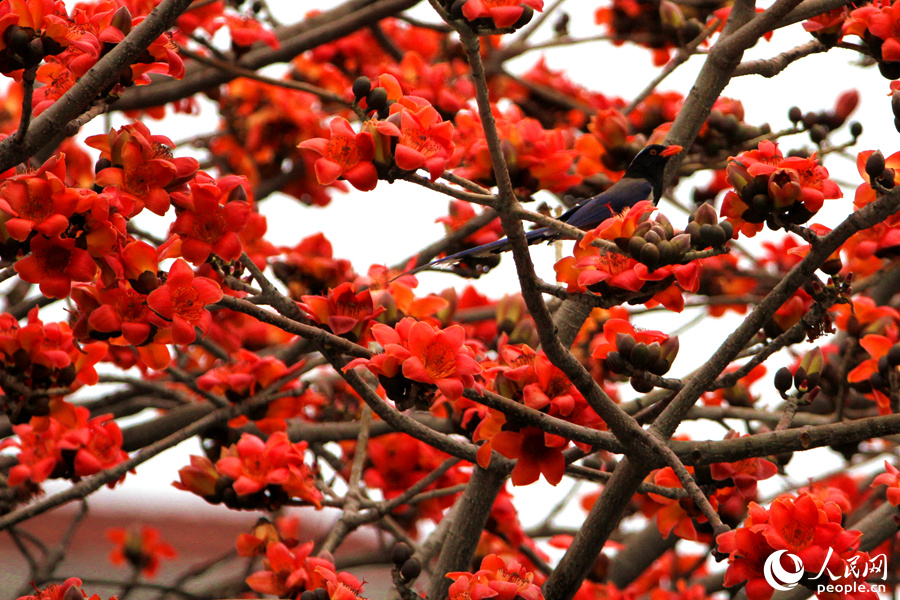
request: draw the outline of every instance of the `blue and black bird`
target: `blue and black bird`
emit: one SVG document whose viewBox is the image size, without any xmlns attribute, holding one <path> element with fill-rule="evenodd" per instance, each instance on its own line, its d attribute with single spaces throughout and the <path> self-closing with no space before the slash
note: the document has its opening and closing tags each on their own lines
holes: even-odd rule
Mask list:
<svg viewBox="0 0 900 600">
<path fill-rule="evenodd" d="M 593 229 L 609 217 L 624 211 L 641 201 L 652 198 L 654 204 L 658 203 L 662 194 L 664 170 L 669 158 L 682 150 L 682 146 L 653 144 L 643 148 L 630 163 L 621 179 L 605 191 L 595 196 L 585 199 L 562 214 L 558 220 L 583 230 Z M 510 249 L 510 244 L 506 237 L 497 241 L 465 250 L 416 268 L 407 273 L 415 273 L 443 263 L 458 262 L 467 258 L 481 257 L 499 254 Z M 544 241 L 551 241 L 559 238 L 563 235 L 549 227 L 543 227 L 526 233 L 526 239 L 530 245 Z"/>
</svg>

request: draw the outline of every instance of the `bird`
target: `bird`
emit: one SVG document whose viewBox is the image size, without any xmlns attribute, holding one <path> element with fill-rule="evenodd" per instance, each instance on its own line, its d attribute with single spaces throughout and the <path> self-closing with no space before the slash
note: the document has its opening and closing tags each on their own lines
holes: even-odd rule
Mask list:
<svg viewBox="0 0 900 600">
<path fill-rule="evenodd" d="M 665 167 L 670 157 L 682 151 L 682 146 L 654 144 L 643 148 L 630 163 L 621 179 L 602 193 L 583 200 L 563 213 L 557 220 L 584 230 L 595 228 L 606 219 L 622 212 L 642 201 L 652 197 L 654 204 L 658 203 L 663 191 L 663 178 Z M 406 271 L 403 275 L 412 274 L 446 263 L 455 263 L 467 258 L 491 256 L 509 250 L 511 246 L 507 238 L 462 251 Z M 549 227 L 543 227 L 526 233 L 526 239 L 529 245 L 559 239 L 563 234 Z"/>
</svg>

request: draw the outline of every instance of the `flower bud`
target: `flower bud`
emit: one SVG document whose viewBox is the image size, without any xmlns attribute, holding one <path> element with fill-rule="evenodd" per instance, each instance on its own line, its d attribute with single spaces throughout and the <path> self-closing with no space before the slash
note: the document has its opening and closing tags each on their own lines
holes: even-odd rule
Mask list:
<svg viewBox="0 0 900 600">
<path fill-rule="evenodd" d="M 679 259 L 690 250 L 692 236 L 686 233 L 682 233 L 673 237 L 671 243 L 675 250 Z"/>
<path fill-rule="evenodd" d="M 366 96 L 367 110 L 371 111 L 376 110 L 380 110 L 386 106 L 388 98 L 388 93 L 386 89 L 382 87 L 378 87 L 371 90 Z"/>
<path fill-rule="evenodd" d="M 409 581 L 418 577 L 421 573 L 421 564 L 416 558 L 411 558 L 405 561 L 400 569 L 402 575 L 405 580 Z"/>
<path fill-rule="evenodd" d="M 360 76 L 352 83 L 352 91 L 357 102 L 362 99 L 367 97 L 372 90 L 371 81 L 367 76 Z"/>
<path fill-rule="evenodd" d="M 608 353 L 605 359 L 607 368 L 611 373 L 618 374 L 625 372 L 625 362 L 621 354 L 615 351 Z"/>
<path fill-rule="evenodd" d="M 646 265 L 649 271 L 655 270 L 660 261 L 660 253 L 658 248 L 654 244 L 647 243 L 641 248 L 639 261 L 645 265 Z"/>
<path fill-rule="evenodd" d="M 689 236 L 691 246 L 699 247 L 701 243 L 700 233 L 701 225 L 695 221 L 690 222 L 685 230 L 685 234 Z"/>
<path fill-rule="evenodd" d="M 643 343 L 638 343 L 632 348 L 628 358 L 630 363 L 640 370 L 648 365 L 651 360 L 651 355 L 649 347 Z"/>
<path fill-rule="evenodd" d="M 649 232 L 653 225 L 654 224 L 646 220 L 638 224 L 633 233 L 631 237 L 642 237 L 648 232 Z"/>
<path fill-rule="evenodd" d="M 672 364 L 677 355 L 680 347 L 680 344 L 678 336 L 671 336 L 661 344 L 661 358 L 662 358 Z"/>
<path fill-rule="evenodd" d="M 775 373 L 774 382 L 774 387 L 783 394 L 785 394 L 790 390 L 793 385 L 793 376 L 787 367 L 782 367 Z"/>
<path fill-rule="evenodd" d="M 649 359 L 649 363 L 653 362 L 660 358 L 662 351 L 660 343 L 655 341 L 648 345 Z"/>
<path fill-rule="evenodd" d="M 891 366 L 888 359 L 885 354 L 878 359 L 877 364 L 877 368 L 879 373 L 886 377 L 890 375 Z"/>
<path fill-rule="evenodd" d="M 658 376 L 662 376 L 666 374 L 671 367 L 670 363 L 664 359 L 660 358 L 654 361 L 648 366 L 647 370 L 651 373 Z"/>
<path fill-rule="evenodd" d="M 887 354 L 888 361 L 891 366 L 894 367 L 900 366 L 900 345 L 893 345 Z"/>
<path fill-rule="evenodd" d="M 798 367 L 794 374 L 793 378 L 795 386 L 799 389 L 806 383 L 807 377 L 806 373 L 803 367 Z"/>
<path fill-rule="evenodd" d="M 681 29 L 686 22 L 685 18 L 679 6 L 669 0 L 661 0 L 659 8 L 660 18 L 663 26 L 675 30 Z"/>
<path fill-rule="evenodd" d="M 660 259 L 661 263 L 667 265 L 676 262 L 679 258 L 677 249 L 669 240 L 662 240 L 657 244 L 660 254 Z"/>
<path fill-rule="evenodd" d="M 802 191 L 798 173 L 792 169 L 778 169 L 769 176 L 768 195 L 773 201 L 776 208 L 783 209 L 788 207 L 795 203 L 800 196 Z"/>
<path fill-rule="evenodd" d="M 641 250 L 647 243 L 645 239 L 641 237 L 633 237 L 629 239 L 628 247 L 628 251 L 630 255 L 636 259 L 639 258 Z"/>
<path fill-rule="evenodd" d="M 740 162 L 733 160 L 728 163 L 726 169 L 727 179 L 738 193 L 743 195 L 743 189 L 750 183 L 753 178 L 745 167 Z"/>
<path fill-rule="evenodd" d="M 718 220 L 715 208 L 710 203 L 705 203 L 698 207 L 695 212 L 694 221 L 701 225 L 708 224 L 716 224 Z"/>
<path fill-rule="evenodd" d="M 729 240 L 734 239 L 734 228 L 731 222 L 726 220 L 719 223 L 719 227 L 724 231 L 726 237 L 726 241 Z"/>
<path fill-rule="evenodd" d="M 85 594 L 78 585 L 72 585 L 66 589 L 66 591 L 62 597 L 62 600 L 84 600 Z M 37 597 L 43 597 L 43 592 L 39 592 Z"/>
<path fill-rule="evenodd" d="M 121 6 L 115 13 L 111 22 L 111 25 L 126 35 L 130 33 L 132 25 L 132 15 L 126 6 Z"/>
<path fill-rule="evenodd" d="M 522 319 L 509 334 L 510 343 L 517 344 L 525 344 L 531 347 L 536 347 L 539 343 L 539 337 L 533 321 L 529 319 Z"/>
<path fill-rule="evenodd" d="M 629 356 L 632 350 L 636 345 L 636 341 L 631 335 L 624 333 L 618 333 L 616 336 L 616 348 L 619 353 L 624 356 Z"/>
<path fill-rule="evenodd" d="M 842 93 L 837 99 L 834 111 L 835 116 L 841 125 L 857 107 L 859 103 L 859 94 L 857 90 L 853 89 Z"/>
<path fill-rule="evenodd" d="M 399 567 L 411 558 L 412 558 L 413 554 L 412 550 L 409 545 L 404 542 L 398 542 L 393 546 L 391 553 L 391 559 L 393 563 Z"/>
<path fill-rule="evenodd" d="M 669 239 L 669 235 L 665 228 L 661 225 L 657 223 L 651 227 L 651 232 L 655 232 L 659 236 L 660 240 L 665 240 Z"/>
<path fill-rule="evenodd" d="M 650 382 L 643 377 L 633 376 L 630 379 L 630 384 L 634 390 L 640 393 L 648 393 L 652 391 L 655 386 Z"/>
<path fill-rule="evenodd" d="M 873 180 L 880 178 L 884 172 L 885 168 L 885 160 L 883 155 L 880 150 L 875 150 L 867 159 L 865 165 L 865 170 L 870 179 Z"/>
<path fill-rule="evenodd" d="M 513 329 L 521 320 L 526 311 L 526 308 L 521 294 L 507 294 L 498 301 L 495 314 L 499 330 L 508 332 Z"/>
<path fill-rule="evenodd" d="M 839 257 L 834 258 L 830 258 L 824 262 L 819 268 L 824 273 L 832 276 L 836 275 L 841 271 L 842 267 L 842 262 Z"/>
</svg>

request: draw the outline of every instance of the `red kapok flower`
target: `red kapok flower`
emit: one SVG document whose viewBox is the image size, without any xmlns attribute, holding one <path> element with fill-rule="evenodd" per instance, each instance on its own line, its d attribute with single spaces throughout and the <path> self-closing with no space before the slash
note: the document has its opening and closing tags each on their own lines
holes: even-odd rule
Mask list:
<svg viewBox="0 0 900 600">
<path fill-rule="evenodd" d="M 362 191 L 369 191 L 375 188 L 378 178 L 377 172 L 372 161 L 375 149 L 372 134 L 367 132 L 355 133 L 347 119 L 338 116 L 330 123 L 331 139 L 316 138 L 301 142 L 298 147 L 312 150 L 323 156 L 315 162 L 315 169 L 318 182 L 323 185 L 329 185 L 342 176 L 355 187 Z"/>
<path fill-rule="evenodd" d="M 662 506 L 657 510 L 657 527 L 664 538 L 673 533 L 684 540 L 698 540 L 698 534 L 694 525 L 694 521 L 700 523 L 707 522 L 707 518 L 694 503 L 692 499 L 674 499 L 652 493 L 648 496 L 656 503 Z M 669 488 L 683 488 L 682 483 L 671 467 L 665 467 L 653 473 L 652 480 L 654 484 Z M 709 499 L 711 505 L 714 509 L 718 507 L 718 499 L 712 495 Z M 689 471 L 693 471 L 692 467 L 688 467 Z"/>
<path fill-rule="evenodd" d="M 103 415 L 87 420 L 87 411 L 77 411 L 79 418 L 78 428 L 74 428 L 63 435 L 58 445 L 63 450 L 74 451 L 74 469 L 76 477 L 86 477 L 112 467 L 128 459 L 127 453 L 122 450 L 123 438 L 121 430 L 111 414 Z"/>
<path fill-rule="evenodd" d="M 88 252 L 76 247 L 76 240 L 71 238 L 48 238 L 40 234 L 33 237 L 30 244 L 32 254 L 21 259 L 15 263 L 14 268 L 21 278 L 27 282 L 39 284 L 41 293 L 48 297 L 61 299 L 69 295 L 72 282 L 88 282 L 93 280 L 97 272 L 97 266 Z"/>
<path fill-rule="evenodd" d="M 543 0 L 467 0 L 462 9 L 463 15 L 470 21 L 481 18 L 491 18 L 498 29 L 512 26 L 519 20 L 526 6 L 541 12 L 543 8 Z"/>
<path fill-rule="evenodd" d="M 440 330 L 427 323 L 420 321 L 414 323 L 409 330 L 408 349 L 411 355 L 403 364 L 403 372 L 405 376 L 416 381 L 435 384 L 450 400 L 461 396 L 464 386 L 470 387 L 474 385 L 473 375 L 481 372 L 481 368 L 475 360 L 470 351 L 464 346 L 465 332 L 463 328 L 456 325 Z"/>
<path fill-rule="evenodd" d="M 873 481 L 872 486 L 886 485 L 888 486 L 886 491 L 888 502 L 895 506 L 900 506 L 900 470 L 885 460 L 885 466 L 886 472 L 879 475 Z"/>
<path fill-rule="evenodd" d="M 527 600 L 544 600 L 539 585 L 534 583 L 535 575 L 521 564 L 515 560 L 506 561 L 501 557 L 494 554 L 490 554 L 482 559 L 480 570 L 473 574 L 466 572 L 452 572 L 445 576 L 456 580 L 456 595 L 451 594 L 451 598 L 461 599 L 467 596 L 471 598 L 493 598 L 497 600 L 513 600 L 517 597 L 521 597 Z M 462 595 L 460 587 L 468 584 L 468 595 Z"/>
<path fill-rule="evenodd" d="M 537 481 L 542 474 L 550 485 L 556 485 L 560 482 L 565 471 L 565 459 L 560 446 L 565 447 L 569 442 L 563 438 L 550 435 L 535 427 L 526 427 L 519 431 L 501 431 L 493 436 L 490 440 L 491 447 L 507 458 L 517 459 L 510 478 L 515 486 L 528 485 Z"/>
<path fill-rule="evenodd" d="M 400 169 L 411 170 L 422 168 L 428 169 L 431 180 L 435 181 L 445 170 L 453 152 L 453 124 L 449 121 L 444 121 L 434 107 L 423 99 L 412 96 L 404 96 L 391 106 L 392 114 L 387 121 L 398 128 L 390 134 L 400 137 L 394 151 L 394 160 Z"/>
<path fill-rule="evenodd" d="M 178 555 L 172 546 L 161 540 L 161 535 L 158 529 L 147 526 L 142 526 L 140 532 L 121 528 L 108 528 L 106 532 L 107 538 L 116 545 L 110 553 L 109 558 L 114 565 L 123 565 L 126 561 L 148 578 L 154 577 L 159 567 L 161 559 L 169 559 L 174 558 Z"/>
<path fill-rule="evenodd" d="M 279 486 L 291 496 L 306 500 L 317 507 L 321 507 L 321 494 L 316 487 L 311 469 L 303 462 L 303 454 L 307 446 L 305 442 L 292 443 L 283 431 L 273 432 L 265 442 L 253 435 L 244 433 L 237 444 L 223 451 L 223 455 L 215 465 L 219 473 L 226 475 L 234 480 L 233 487 L 236 493 L 242 496 L 256 493 L 271 485 Z"/>
<path fill-rule="evenodd" d="M 729 463 L 712 463 L 709 468 L 713 479 L 721 481 L 730 479 L 743 497 L 748 498 L 755 498 L 758 481 L 767 479 L 777 474 L 777 468 L 775 464 L 768 460 L 757 457 L 752 457 Z M 741 437 L 738 433 L 732 430 L 726 435 L 726 439 Z"/>
<path fill-rule="evenodd" d="M 277 50 L 280 46 L 278 39 L 273 32 L 263 27 L 261 23 L 255 19 L 244 16 L 232 15 L 226 15 L 224 18 L 226 25 L 230 31 L 232 40 L 235 45 L 243 47 L 249 47 L 258 41 L 264 43 Z"/>
<path fill-rule="evenodd" d="M 369 324 L 374 319 L 385 310 L 382 306 L 374 307 L 370 291 L 367 289 L 355 294 L 355 287 L 352 283 L 346 282 L 329 291 L 327 297 L 306 295 L 302 297 L 303 302 L 300 306 L 319 323 L 328 326 L 335 335 L 341 335 L 352 333 L 353 339 L 359 340 Z"/>
<path fill-rule="evenodd" d="M 481 372 L 481 367 L 465 344 L 465 331 L 460 325 L 453 325 L 443 330 L 425 322 L 406 317 L 393 328 L 380 324 L 373 325 L 372 334 L 385 350 L 383 354 L 376 355 L 369 360 L 357 359 L 348 364 L 346 368 L 365 365 L 375 374 L 393 377 L 402 369 L 403 376 L 413 380 L 436 385 L 447 399 L 454 400 L 460 398 L 465 387 L 474 387 L 474 375 Z"/>
<path fill-rule="evenodd" d="M 35 587 L 35 594 L 20 597 L 18 600 L 65 600 L 72 599 L 87 598 L 85 592 L 81 590 L 82 580 L 76 577 L 67 578 L 62 584 L 51 584 L 39 590 Z M 98 595 L 94 594 L 87 600 L 101 600 Z"/>
<path fill-rule="evenodd" d="M 106 188 L 115 188 L 130 202 L 125 209 L 125 218 L 131 218 L 146 206 L 151 211 L 162 216 L 170 206 L 170 194 L 194 176 L 200 164 L 192 157 L 173 157 L 172 150 L 174 143 L 166 136 L 151 134 L 146 125 L 137 121 L 117 130 L 113 129 L 106 135 L 91 136 L 85 141 L 89 146 L 101 150 L 101 157 L 110 161 L 111 166 L 98 172 L 95 183 Z"/>
<path fill-rule="evenodd" d="M 195 327 L 204 333 L 208 330 L 211 322 L 211 315 L 204 307 L 220 300 L 223 294 L 218 284 L 211 279 L 204 277 L 195 277 L 192 269 L 184 260 L 178 259 L 173 263 L 165 283 L 151 292 L 147 297 L 147 306 L 157 314 L 172 323 L 172 340 L 178 344 L 187 344 L 196 340 Z"/>
<path fill-rule="evenodd" d="M 25 241 L 32 231 L 38 231 L 50 239 L 59 236 L 69 227 L 69 219 L 74 212 L 79 212 L 88 208 L 80 206 L 82 197 L 74 188 L 70 188 L 65 184 L 66 176 L 65 154 L 61 154 L 48 159 L 38 171 L 13 176 L 5 180 L 0 188 L 0 209 L 12 217 L 5 220 L 5 227 L 11 237 L 18 241 Z"/>
<path fill-rule="evenodd" d="M 243 199 L 244 195 L 241 190 L 242 177 L 223 177 L 216 180 L 199 176 L 190 185 L 190 195 L 177 194 L 173 197 L 183 209 L 170 229 L 181 238 L 181 252 L 184 258 L 195 265 L 203 264 L 212 252 L 227 262 L 241 257 L 242 248 L 239 233 L 249 221 L 251 210 L 250 204 Z M 235 199 L 230 198 L 235 191 Z"/>
</svg>

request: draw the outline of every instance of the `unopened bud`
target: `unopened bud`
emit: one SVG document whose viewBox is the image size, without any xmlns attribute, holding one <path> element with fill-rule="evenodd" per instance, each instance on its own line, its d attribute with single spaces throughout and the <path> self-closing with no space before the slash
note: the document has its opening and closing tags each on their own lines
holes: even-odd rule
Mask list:
<svg viewBox="0 0 900 600">
<path fill-rule="evenodd" d="M 132 15 L 126 6 L 121 6 L 115 13 L 111 22 L 111 25 L 126 35 L 131 32 L 132 22 Z"/>
<path fill-rule="evenodd" d="M 885 168 L 885 160 L 883 155 L 880 150 L 875 150 L 867 159 L 865 165 L 865 170 L 870 179 L 871 180 L 878 179 L 883 175 Z"/>
</svg>

